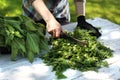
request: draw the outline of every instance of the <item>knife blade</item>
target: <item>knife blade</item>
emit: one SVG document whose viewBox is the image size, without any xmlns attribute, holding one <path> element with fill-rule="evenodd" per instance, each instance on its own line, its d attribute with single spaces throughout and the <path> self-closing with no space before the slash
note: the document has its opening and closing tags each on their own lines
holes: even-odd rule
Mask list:
<svg viewBox="0 0 120 80">
<path fill-rule="evenodd" d="M 80 44 L 82 46 L 88 45 L 87 42 L 84 42 L 78 39 L 71 36 L 64 32 L 61 32 L 60 37 L 61 38 L 67 39 L 73 42 Z"/>
</svg>

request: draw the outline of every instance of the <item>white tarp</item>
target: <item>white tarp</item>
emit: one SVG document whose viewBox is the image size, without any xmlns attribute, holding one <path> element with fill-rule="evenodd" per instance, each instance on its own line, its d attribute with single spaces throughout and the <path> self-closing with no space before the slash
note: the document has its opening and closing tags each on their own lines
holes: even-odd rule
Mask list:
<svg viewBox="0 0 120 80">
<path fill-rule="evenodd" d="M 118 80 L 118 79 L 120 80 L 120 46 L 120 26 L 113 23 L 107 20 L 99 18 L 94 18 L 93 20 L 89 19 L 87 21 L 97 27 L 101 27 L 100 32 L 101 30 L 102 36 L 97 40 L 103 43 L 107 46 L 111 48 L 111 49 L 115 51 L 113 52 L 114 56 L 112 58 L 108 59 L 107 60 L 109 64 L 109 66 L 108 68 L 104 67 L 99 69 L 99 72 L 92 71 L 82 72 L 75 70 L 69 69 L 64 72 L 64 73 L 68 78 L 62 80 Z M 6 54 L 8 55 L 0 55 L 0 80 L 56 80 L 56 77 L 54 72 L 52 72 L 52 66 L 46 66 L 40 58 L 35 58 L 34 62 L 31 64 L 27 59 L 21 58 L 20 58 L 16 61 L 10 61 L 10 55 Z M 71 31 L 75 28 L 76 24 L 77 23 L 73 23 L 63 26 L 63 28 L 69 31 Z"/>
</svg>

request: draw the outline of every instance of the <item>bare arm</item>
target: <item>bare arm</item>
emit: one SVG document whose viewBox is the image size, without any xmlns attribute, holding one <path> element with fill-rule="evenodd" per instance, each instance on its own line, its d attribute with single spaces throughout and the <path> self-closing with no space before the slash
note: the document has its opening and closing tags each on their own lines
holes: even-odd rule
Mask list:
<svg viewBox="0 0 120 80">
<path fill-rule="evenodd" d="M 51 34 L 55 37 L 59 37 L 60 33 L 62 29 L 60 23 L 58 23 L 52 14 L 46 6 L 43 0 L 34 0 L 32 4 L 32 5 L 35 9 L 42 17 L 45 21 L 47 25 L 46 26 L 48 32 L 51 33 L 53 33 Z"/>
</svg>

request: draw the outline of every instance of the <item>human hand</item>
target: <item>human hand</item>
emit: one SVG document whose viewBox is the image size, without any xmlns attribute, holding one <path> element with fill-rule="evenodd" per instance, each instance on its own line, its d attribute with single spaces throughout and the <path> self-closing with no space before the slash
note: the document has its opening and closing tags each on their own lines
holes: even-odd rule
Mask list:
<svg viewBox="0 0 120 80">
<path fill-rule="evenodd" d="M 86 23 L 85 16 L 79 16 L 77 19 L 77 27 L 82 28 L 80 29 L 91 30 L 93 32 L 89 34 L 93 35 L 91 36 L 96 36 L 97 38 L 101 36 L 101 34 L 98 29 L 94 27 L 94 26 L 87 22 Z"/>
<path fill-rule="evenodd" d="M 61 37 L 60 36 L 60 34 L 62 30 L 62 28 L 60 24 L 60 23 L 53 19 L 51 19 L 51 20 L 47 22 L 46 27 L 46 28 L 48 32 L 49 33 L 55 38 Z"/>
</svg>

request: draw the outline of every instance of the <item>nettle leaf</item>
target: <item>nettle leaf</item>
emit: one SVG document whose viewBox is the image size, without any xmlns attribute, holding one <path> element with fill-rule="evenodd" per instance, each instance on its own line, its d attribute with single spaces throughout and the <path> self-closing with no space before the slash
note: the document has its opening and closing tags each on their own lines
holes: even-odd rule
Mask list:
<svg viewBox="0 0 120 80">
<path fill-rule="evenodd" d="M 27 57 L 28 55 L 28 60 L 32 63 L 34 59 L 34 53 L 32 51 L 28 51 Z"/>
</svg>

